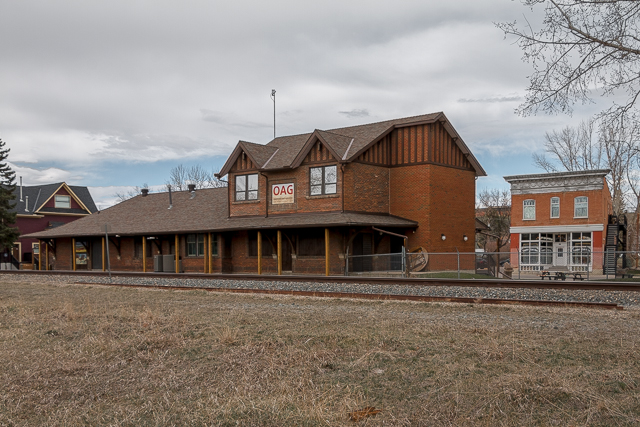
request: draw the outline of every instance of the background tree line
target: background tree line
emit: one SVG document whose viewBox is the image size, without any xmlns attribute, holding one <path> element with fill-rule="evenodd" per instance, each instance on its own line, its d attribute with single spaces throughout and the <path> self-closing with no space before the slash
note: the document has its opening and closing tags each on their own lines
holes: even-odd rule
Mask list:
<svg viewBox="0 0 640 427">
<path fill-rule="evenodd" d="M 188 168 L 181 164 L 171 169 L 168 180 L 164 183 L 171 186 L 172 191 L 187 191 L 189 184 L 194 184 L 197 189 L 227 187 L 227 182 L 219 179 L 215 176 L 216 170 L 207 171 L 199 165 L 195 165 Z M 140 194 L 142 189 L 147 189 L 152 192 L 146 182 L 142 187 L 136 186 L 132 189 L 126 192 L 119 192 L 115 193 L 115 197 L 121 202 L 136 196 Z"/>
</svg>

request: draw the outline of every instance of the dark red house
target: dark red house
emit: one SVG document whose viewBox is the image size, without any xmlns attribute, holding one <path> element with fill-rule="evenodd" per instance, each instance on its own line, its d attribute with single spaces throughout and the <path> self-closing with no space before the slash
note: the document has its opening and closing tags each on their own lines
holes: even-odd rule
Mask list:
<svg viewBox="0 0 640 427">
<path fill-rule="evenodd" d="M 97 209 L 87 187 L 79 186 L 69 186 L 65 182 L 33 186 L 17 186 L 15 191 L 16 201 L 15 209 L 17 216 L 16 225 L 21 235 L 15 244 L 12 253 L 14 259 L 25 268 L 31 268 L 38 256 L 39 250 L 39 241 L 33 238 L 21 237 L 25 235 L 54 228 L 94 213 Z"/>
</svg>

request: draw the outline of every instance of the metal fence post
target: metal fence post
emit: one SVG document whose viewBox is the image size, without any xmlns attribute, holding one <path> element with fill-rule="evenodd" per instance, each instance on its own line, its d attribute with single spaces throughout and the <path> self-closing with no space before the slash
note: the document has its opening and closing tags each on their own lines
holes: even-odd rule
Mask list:
<svg viewBox="0 0 640 427">
<path fill-rule="evenodd" d="M 347 247 L 345 255 L 345 276 L 349 276 L 349 247 Z"/>
<path fill-rule="evenodd" d="M 457 258 L 457 274 L 459 280 L 460 278 L 460 254 L 458 249 L 456 246 Z"/>
<path fill-rule="evenodd" d="M 407 262 L 406 261 L 406 249 L 404 245 L 402 248 L 402 265 L 403 277 L 406 277 Z"/>
<path fill-rule="evenodd" d="M 521 269 L 520 262 L 521 264 L 520 251 L 518 248 L 517 252 L 517 256 L 518 276 L 518 280 L 521 280 Z"/>
</svg>

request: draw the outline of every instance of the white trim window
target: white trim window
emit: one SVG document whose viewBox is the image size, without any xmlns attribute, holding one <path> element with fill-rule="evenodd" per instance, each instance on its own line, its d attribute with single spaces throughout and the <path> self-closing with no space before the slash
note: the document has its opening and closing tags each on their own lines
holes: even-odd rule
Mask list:
<svg viewBox="0 0 640 427">
<path fill-rule="evenodd" d="M 235 200 L 237 201 L 258 200 L 258 174 L 249 174 L 247 175 L 237 175 L 235 178 Z"/>
<path fill-rule="evenodd" d="M 551 208 L 550 215 L 551 218 L 559 218 L 560 216 L 560 198 L 558 197 L 552 197 L 550 201 Z"/>
<path fill-rule="evenodd" d="M 574 199 L 574 218 L 588 218 L 588 197 L 584 196 L 579 196 Z"/>
<path fill-rule="evenodd" d="M 523 220 L 535 220 L 535 200 L 531 199 L 527 200 L 523 200 Z"/>
<path fill-rule="evenodd" d="M 55 199 L 55 208 L 70 209 L 71 205 L 70 201 L 71 197 L 67 195 L 56 195 L 54 201 Z"/>
</svg>

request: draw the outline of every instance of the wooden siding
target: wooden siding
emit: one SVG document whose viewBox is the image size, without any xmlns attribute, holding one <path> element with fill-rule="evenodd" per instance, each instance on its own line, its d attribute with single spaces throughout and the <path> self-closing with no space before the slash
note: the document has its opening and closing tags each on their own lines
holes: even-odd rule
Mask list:
<svg viewBox="0 0 640 427">
<path fill-rule="evenodd" d="M 391 167 L 418 164 L 436 164 L 455 167 L 472 171 L 473 167 L 441 123 L 404 127 L 395 129 L 360 155 L 355 161 L 365 163 Z"/>
<path fill-rule="evenodd" d="M 246 153 L 242 152 L 238 157 L 234 165 L 232 166 L 231 171 L 233 172 L 250 170 L 254 170 L 258 169 L 256 165 L 251 161 L 249 157 Z"/>
<path fill-rule="evenodd" d="M 336 161 L 335 157 L 331 153 L 320 141 L 317 141 L 304 159 L 303 163 L 314 163 L 332 161 Z"/>
</svg>

